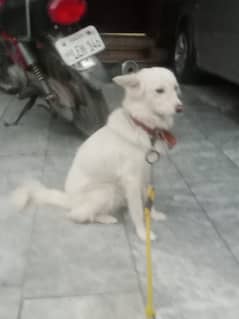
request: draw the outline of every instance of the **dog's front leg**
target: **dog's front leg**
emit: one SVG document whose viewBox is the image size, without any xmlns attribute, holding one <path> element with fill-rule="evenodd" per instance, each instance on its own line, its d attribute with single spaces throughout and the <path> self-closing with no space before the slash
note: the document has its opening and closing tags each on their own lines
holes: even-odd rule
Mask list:
<svg viewBox="0 0 239 319">
<path fill-rule="evenodd" d="M 140 183 L 135 181 L 127 181 L 125 185 L 126 185 L 126 197 L 127 199 L 129 212 L 136 229 L 136 231 L 141 240 L 146 240 L 146 232 L 144 220 L 144 212 L 142 196 L 142 192 L 140 187 Z M 151 240 L 157 239 L 156 238 L 156 237 L 151 231 Z"/>
<path fill-rule="evenodd" d="M 157 210 L 153 204 L 153 206 L 151 212 L 151 218 L 156 221 L 165 221 L 167 219 L 166 215 L 162 212 L 161 211 L 157 211 Z M 145 207 L 145 205 L 147 201 L 147 189 L 145 186 L 144 190 L 143 195 L 142 195 L 144 207 Z"/>
</svg>

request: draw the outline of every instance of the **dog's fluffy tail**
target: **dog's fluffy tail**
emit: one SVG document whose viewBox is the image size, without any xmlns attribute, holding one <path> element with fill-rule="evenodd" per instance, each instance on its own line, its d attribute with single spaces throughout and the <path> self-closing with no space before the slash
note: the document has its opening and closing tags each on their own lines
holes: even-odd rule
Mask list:
<svg viewBox="0 0 239 319">
<path fill-rule="evenodd" d="M 11 200 L 14 206 L 21 210 L 25 208 L 31 201 L 34 203 L 41 205 L 42 204 L 49 204 L 57 206 L 64 208 L 69 208 L 69 199 L 67 194 L 62 191 L 47 188 L 38 181 L 31 180 L 26 182 L 21 186 L 14 191 L 11 195 Z"/>
</svg>

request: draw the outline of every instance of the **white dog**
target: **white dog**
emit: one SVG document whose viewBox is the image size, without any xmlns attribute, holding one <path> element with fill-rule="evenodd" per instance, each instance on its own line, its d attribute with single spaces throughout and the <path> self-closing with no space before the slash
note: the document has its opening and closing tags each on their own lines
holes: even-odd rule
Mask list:
<svg viewBox="0 0 239 319">
<path fill-rule="evenodd" d="M 66 180 L 64 192 L 46 188 L 38 182 L 29 182 L 16 190 L 12 197 L 19 208 L 23 208 L 31 200 L 39 204 L 47 203 L 64 207 L 69 211 L 68 216 L 73 220 L 80 223 L 89 222 L 98 222 L 107 224 L 116 223 L 117 219 L 110 214 L 122 206 L 127 205 L 138 235 L 144 241 L 146 236 L 143 211 L 144 207 L 145 193 L 149 181 L 150 171 L 150 166 L 146 161 L 146 153 L 152 148 L 151 138 L 157 128 L 161 134 L 161 138 L 156 141 L 154 147 L 161 153 L 165 142 L 162 137 L 164 130 L 169 130 L 173 124 L 173 117 L 175 113 L 182 110 L 182 105 L 178 95 L 179 88 L 173 73 L 164 68 L 155 67 L 143 69 L 137 73 L 133 74 L 118 76 L 112 80 L 125 89 L 125 97 L 123 101 L 123 107 L 115 110 L 109 117 L 107 124 L 90 137 L 79 149 L 74 160 Z M 152 218 L 159 220 L 165 216 L 152 208 Z M 155 240 L 155 235 L 151 232 L 151 238 Z"/>
</svg>

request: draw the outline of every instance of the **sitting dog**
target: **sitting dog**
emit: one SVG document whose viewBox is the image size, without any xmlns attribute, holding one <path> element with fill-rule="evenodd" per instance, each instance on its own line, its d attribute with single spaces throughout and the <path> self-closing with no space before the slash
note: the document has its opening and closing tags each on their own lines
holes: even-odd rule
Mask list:
<svg viewBox="0 0 239 319">
<path fill-rule="evenodd" d="M 179 87 L 176 79 L 172 72 L 164 68 L 155 67 L 143 69 L 136 73 L 118 76 L 113 79 L 115 83 L 124 88 L 125 96 L 121 107 L 112 112 L 106 125 L 95 133 L 82 144 L 77 153 L 66 179 L 64 192 L 52 189 L 48 189 L 39 183 L 33 181 L 26 183 L 15 191 L 12 198 L 19 208 L 23 208 L 30 200 L 39 204 L 51 204 L 61 206 L 68 210 L 68 217 L 79 223 L 96 222 L 108 224 L 116 223 L 117 219 L 110 214 L 126 204 L 138 235 L 144 241 L 146 237 L 144 218 L 144 209 L 145 195 L 150 176 L 150 166 L 146 160 L 146 154 L 152 147 L 152 139 L 156 140 L 153 147 L 160 153 L 164 150 L 165 142 L 174 144 L 173 138 L 168 131 L 172 126 L 175 113 L 182 111 L 182 105 L 179 96 Z M 163 219 L 164 215 L 152 208 L 152 218 L 158 220 Z M 155 235 L 151 232 L 151 239 L 155 239 Z"/>
</svg>

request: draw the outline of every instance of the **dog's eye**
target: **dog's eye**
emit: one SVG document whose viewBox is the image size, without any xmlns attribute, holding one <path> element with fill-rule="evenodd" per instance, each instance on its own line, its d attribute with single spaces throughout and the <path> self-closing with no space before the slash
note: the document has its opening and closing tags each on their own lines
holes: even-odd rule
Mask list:
<svg viewBox="0 0 239 319">
<path fill-rule="evenodd" d="M 159 94 L 161 94 L 165 92 L 166 91 L 162 88 L 158 88 L 157 90 L 156 88 L 156 92 Z"/>
</svg>

